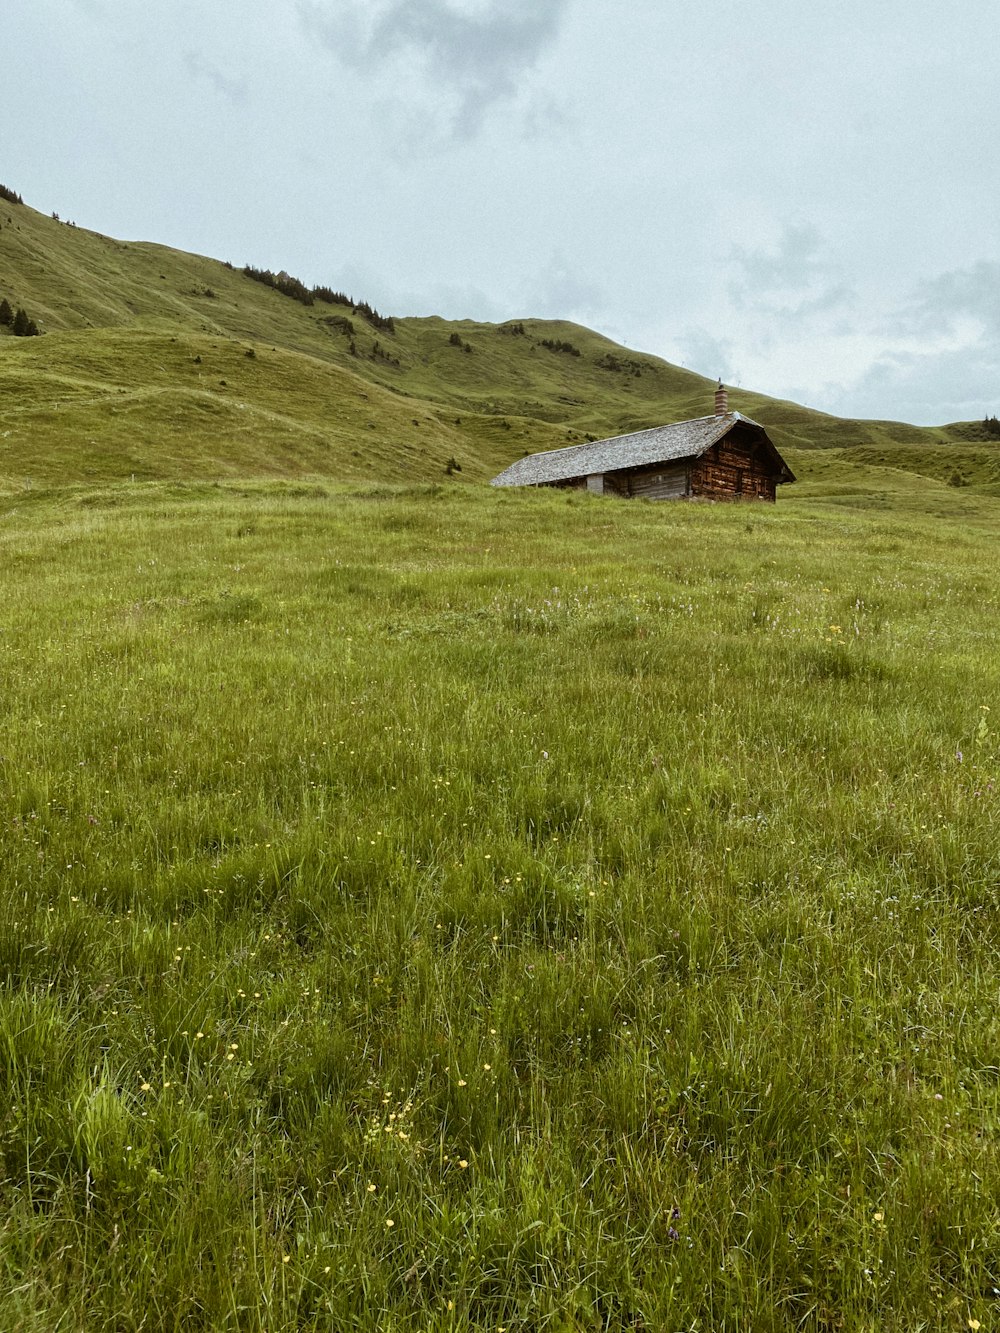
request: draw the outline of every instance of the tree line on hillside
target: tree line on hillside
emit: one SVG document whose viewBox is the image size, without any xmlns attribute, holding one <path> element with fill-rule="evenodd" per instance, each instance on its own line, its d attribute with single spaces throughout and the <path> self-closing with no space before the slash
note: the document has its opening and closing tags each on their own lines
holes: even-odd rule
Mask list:
<svg viewBox="0 0 1000 1333">
<path fill-rule="evenodd" d="M 609 352 L 595 362 L 598 367 L 617 373 L 627 374 L 636 377 L 641 377 L 644 363 L 633 358 L 625 357 L 623 358 Z"/>
<path fill-rule="evenodd" d="M 34 320 L 28 316 L 25 310 L 19 307 L 15 310 L 7 299 L 3 298 L 0 302 L 0 326 L 9 328 L 13 336 L 24 337 L 30 337 L 39 336 L 41 331 Z"/>
<path fill-rule="evenodd" d="M 576 357 L 580 357 L 581 353 L 579 349 L 569 341 L 564 340 L 542 339 L 540 344 L 544 347 L 555 352 L 561 352 Z"/>
<path fill-rule="evenodd" d="M 621 357 L 608 351 L 594 362 L 599 368 L 631 377 L 641 377 L 644 370 L 655 371 L 656 367 L 652 363 L 629 357 Z M 565 354 L 578 358 L 583 355 L 580 349 L 571 342 L 563 339 L 541 338 L 537 344 L 553 352 Z M 497 326 L 497 332 L 502 335 L 525 337 L 529 335 L 522 321 L 507 323 Z M 534 351 L 536 343 L 533 339 L 531 350 Z"/>
<path fill-rule="evenodd" d="M 307 306 L 312 306 L 318 301 L 328 304 L 349 307 L 354 314 L 360 315 L 375 328 L 388 333 L 395 333 L 394 318 L 383 316 L 367 302 L 357 302 L 347 294 L 322 286 L 307 287 L 303 282 L 284 271 L 277 273 L 247 264 L 242 270 L 245 276 L 272 288 L 282 294 Z"/>
<path fill-rule="evenodd" d="M 7 202 L 19 205 L 23 205 L 23 199 L 21 195 L 3 184 L 0 184 L 0 199 L 6 200 Z"/>
</svg>

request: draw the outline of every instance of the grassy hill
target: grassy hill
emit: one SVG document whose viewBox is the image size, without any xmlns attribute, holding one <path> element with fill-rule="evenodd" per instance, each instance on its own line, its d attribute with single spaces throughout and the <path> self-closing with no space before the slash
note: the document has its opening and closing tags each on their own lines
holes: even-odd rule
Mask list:
<svg viewBox="0 0 1000 1333">
<path fill-rule="evenodd" d="M 0 337 L 0 481 L 7 489 L 103 479 L 232 476 L 316 476 L 347 480 L 377 477 L 403 481 L 439 479 L 454 459 L 464 480 L 484 480 L 525 453 L 710 412 L 712 382 L 651 356 L 625 349 L 589 330 L 564 322 L 527 319 L 496 325 L 432 318 L 396 320 L 391 334 L 344 305 L 303 304 L 246 276 L 240 267 L 151 244 L 123 242 L 57 221 L 22 205 L 0 202 L 0 297 L 26 309 L 46 334 L 40 340 Z M 899 423 L 846 421 L 742 390 L 731 394 L 731 405 L 764 423 L 799 475 L 808 477 L 811 465 L 798 454 L 821 447 L 852 450 L 858 463 L 997 487 L 996 447 L 977 440 L 975 424 L 926 430 Z"/>
</svg>

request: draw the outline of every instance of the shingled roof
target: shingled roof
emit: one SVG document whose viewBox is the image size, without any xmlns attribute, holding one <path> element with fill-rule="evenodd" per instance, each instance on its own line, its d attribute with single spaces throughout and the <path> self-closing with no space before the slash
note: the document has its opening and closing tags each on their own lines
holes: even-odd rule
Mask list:
<svg viewBox="0 0 1000 1333">
<path fill-rule="evenodd" d="M 493 486 L 523 486 L 548 484 L 573 478 L 700 456 L 740 423 L 759 430 L 767 438 L 763 427 L 738 412 L 721 414 L 665 425 L 602 440 L 534 454 L 518 460 L 491 481 Z"/>
</svg>

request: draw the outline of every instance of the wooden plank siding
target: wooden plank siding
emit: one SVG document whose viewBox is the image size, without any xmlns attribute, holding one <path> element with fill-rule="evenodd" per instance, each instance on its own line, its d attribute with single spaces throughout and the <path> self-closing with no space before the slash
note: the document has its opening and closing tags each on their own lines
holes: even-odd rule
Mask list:
<svg viewBox="0 0 1000 1333">
<path fill-rule="evenodd" d="M 625 498 L 673 499 L 686 497 L 689 492 L 689 466 L 686 461 L 665 463 L 639 469 L 617 471 L 604 473 L 602 490 L 592 485 L 593 477 L 576 477 L 550 483 L 554 488 L 571 489 L 585 489 L 595 494 Z"/>
<path fill-rule="evenodd" d="M 645 498 L 653 500 L 662 500 L 683 498 L 689 494 L 689 465 L 685 460 L 676 462 L 664 463 L 620 474 L 619 493 L 632 498 Z"/>
<path fill-rule="evenodd" d="M 732 499 L 760 499 L 773 502 L 777 496 L 774 469 L 765 449 L 749 432 L 734 431 L 692 463 L 690 495 L 697 498 Z"/>
</svg>

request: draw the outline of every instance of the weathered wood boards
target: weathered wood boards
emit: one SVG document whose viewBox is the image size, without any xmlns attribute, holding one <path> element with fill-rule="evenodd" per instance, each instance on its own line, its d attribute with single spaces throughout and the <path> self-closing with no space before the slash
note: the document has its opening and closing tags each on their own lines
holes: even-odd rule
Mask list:
<svg viewBox="0 0 1000 1333">
<path fill-rule="evenodd" d="M 768 450 L 748 432 L 736 428 L 692 464 L 689 495 L 698 498 L 733 499 L 759 499 L 774 501 L 779 473 Z"/>
</svg>

